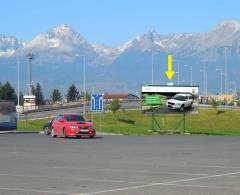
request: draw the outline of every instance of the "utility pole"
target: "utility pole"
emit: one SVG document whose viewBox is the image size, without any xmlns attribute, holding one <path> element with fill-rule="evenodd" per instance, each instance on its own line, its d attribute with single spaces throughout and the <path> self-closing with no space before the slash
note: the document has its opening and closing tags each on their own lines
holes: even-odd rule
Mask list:
<svg viewBox="0 0 240 195">
<path fill-rule="evenodd" d="M 225 93 L 228 97 L 228 88 L 227 77 L 228 79 L 227 70 L 227 49 L 225 46 L 224 51 L 224 71 L 225 73 L 224 74 L 225 78 L 224 76 L 225 80 L 224 82 L 225 88 Z"/>
<path fill-rule="evenodd" d="M 190 85 L 192 86 L 193 85 L 192 72 L 192 66 L 190 65 L 186 65 L 184 66 L 190 68 Z"/>
<path fill-rule="evenodd" d="M 204 87 L 205 97 L 207 100 L 208 92 L 208 80 L 207 67 L 206 60 L 206 56 L 204 56 L 204 70 L 203 68 L 204 76 Z"/>
<path fill-rule="evenodd" d="M 31 53 L 29 53 L 28 52 L 27 57 L 29 61 L 28 68 L 28 95 L 32 95 L 32 61 L 35 57 L 35 54 Z"/>
<path fill-rule="evenodd" d="M 83 110 L 84 115 L 86 112 L 86 71 L 85 73 L 86 69 L 85 71 L 86 67 L 86 57 L 87 56 L 83 55 L 84 65 L 84 76 L 83 74 L 84 78 L 84 103 L 83 107 L 84 105 Z"/>
<path fill-rule="evenodd" d="M 223 86 L 222 82 L 223 78 L 223 72 L 221 70 L 221 90 L 220 91 L 222 96 L 223 90 Z"/>
<path fill-rule="evenodd" d="M 222 69 L 216 69 L 216 71 L 220 71 L 220 100 L 223 93 L 223 73 Z"/>
<path fill-rule="evenodd" d="M 154 83 L 154 78 L 153 80 L 154 74 L 153 76 L 154 72 L 153 74 L 154 70 L 153 72 L 154 65 L 154 61 L 153 63 L 154 59 L 154 55 L 153 57 L 154 53 L 153 55 L 153 49 L 151 52 L 151 61 L 152 71 L 151 75 L 152 73 L 152 86 Z"/>
<path fill-rule="evenodd" d="M 178 87 L 180 84 L 180 74 L 179 63 L 179 61 L 177 65 L 178 69 Z"/>
<path fill-rule="evenodd" d="M 19 108 L 20 100 L 20 96 L 19 98 L 20 94 L 20 68 L 19 57 L 17 54 L 17 105 Z M 19 122 L 20 117 L 19 110 L 17 113 L 17 119 Z"/>
</svg>

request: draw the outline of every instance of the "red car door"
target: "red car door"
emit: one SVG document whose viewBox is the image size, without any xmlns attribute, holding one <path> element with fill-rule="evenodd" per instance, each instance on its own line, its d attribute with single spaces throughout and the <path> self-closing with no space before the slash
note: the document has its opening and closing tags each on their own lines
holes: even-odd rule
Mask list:
<svg viewBox="0 0 240 195">
<path fill-rule="evenodd" d="M 57 135 L 58 119 L 59 117 L 58 115 L 54 120 L 52 126 L 53 130 L 55 135 Z"/>
<path fill-rule="evenodd" d="M 60 116 L 57 116 L 53 124 L 54 134 L 56 135 L 60 135 L 61 134 L 60 131 L 61 125 L 62 121 L 61 123 L 62 115 L 58 115 Z"/>
<path fill-rule="evenodd" d="M 64 126 L 64 117 L 65 116 L 61 115 L 60 114 L 58 122 L 57 133 L 58 135 L 62 135 L 62 130 Z"/>
</svg>

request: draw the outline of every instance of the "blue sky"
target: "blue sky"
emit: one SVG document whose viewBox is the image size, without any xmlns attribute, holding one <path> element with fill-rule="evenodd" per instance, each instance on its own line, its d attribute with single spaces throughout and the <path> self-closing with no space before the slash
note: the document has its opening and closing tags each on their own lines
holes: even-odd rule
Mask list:
<svg viewBox="0 0 240 195">
<path fill-rule="evenodd" d="M 210 29 L 222 20 L 231 19 L 240 19 L 240 1 L 236 0 L 164 0 L 82 0 L 0 0 L 0 34 L 11 35 L 15 36 L 21 40 L 31 40 L 34 36 L 60 24 L 65 23 L 69 24 L 77 31 L 89 41 L 95 43 L 104 44 L 116 47 L 134 37 L 142 34 L 152 28 L 163 34 L 178 32 L 202 32 Z"/>
</svg>

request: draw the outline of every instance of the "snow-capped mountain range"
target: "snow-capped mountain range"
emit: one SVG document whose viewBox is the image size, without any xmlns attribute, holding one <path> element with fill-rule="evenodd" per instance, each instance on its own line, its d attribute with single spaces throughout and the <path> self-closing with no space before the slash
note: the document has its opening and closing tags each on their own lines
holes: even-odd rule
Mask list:
<svg viewBox="0 0 240 195">
<path fill-rule="evenodd" d="M 72 73 L 70 69 L 74 68 L 81 72 L 81 68 L 75 65 L 80 61 L 81 56 L 86 55 L 87 66 L 91 72 L 87 73 L 90 76 L 95 74 L 94 79 L 91 80 L 89 85 L 107 86 L 111 86 L 113 91 L 119 89 L 119 85 L 123 84 L 121 91 L 126 90 L 136 89 L 139 84 L 150 83 L 151 54 L 154 53 L 155 74 L 154 75 L 157 84 L 167 81 L 164 75 L 166 61 L 165 56 L 169 53 L 173 54 L 173 59 L 181 65 L 183 82 L 187 83 L 187 69 L 183 67 L 183 64 L 191 64 L 194 70 L 192 74 L 196 74 L 196 84 L 202 85 L 200 82 L 202 79 L 199 72 L 202 67 L 204 58 L 208 63 L 209 70 L 213 70 L 217 68 L 223 69 L 223 64 L 227 61 L 223 57 L 224 52 L 228 51 L 227 56 L 229 77 L 236 82 L 240 75 L 240 68 L 237 63 L 240 63 L 240 21 L 236 20 L 228 20 L 220 23 L 207 32 L 201 33 L 180 33 L 163 35 L 152 29 L 140 36 L 138 36 L 116 48 L 89 42 L 85 39 L 69 25 L 63 24 L 37 36 L 29 42 L 18 41 L 16 37 L 0 35 L 0 58 L 6 63 L 4 67 L 0 62 L 1 72 L 7 72 L 4 78 L 0 80 L 11 80 L 10 71 L 10 65 L 6 67 L 6 64 L 11 64 L 16 54 L 26 61 L 26 54 L 30 52 L 36 54 L 35 63 L 38 71 L 45 69 L 57 72 L 59 77 L 52 78 L 52 74 L 48 71 L 43 74 L 39 74 L 37 78 L 45 81 L 45 77 L 49 78 L 49 84 L 54 85 L 60 81 L 65 75 L 69 83 L 74 82 L 76 72 Z M 214 90 L 218 84 L 213 82 L 208 86 Z M 209 79 L 214 81 L 216 77 L 216 73 L 209 75 Z M 160 68 L 156 64 L 163 64 Z"/>
</svg>

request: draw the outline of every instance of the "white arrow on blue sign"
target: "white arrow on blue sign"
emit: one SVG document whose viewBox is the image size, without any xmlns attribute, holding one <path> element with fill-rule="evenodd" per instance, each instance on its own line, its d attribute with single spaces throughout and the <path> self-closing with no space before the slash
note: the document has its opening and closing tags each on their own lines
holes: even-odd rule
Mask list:
<svg viewBox="0 0 240 195">
<path fill-rule="evenodd" d="M 91 94 L 91 111 L 94 112 L 102 112 L 103 110 L 103 94 Z"/>
</svg>

